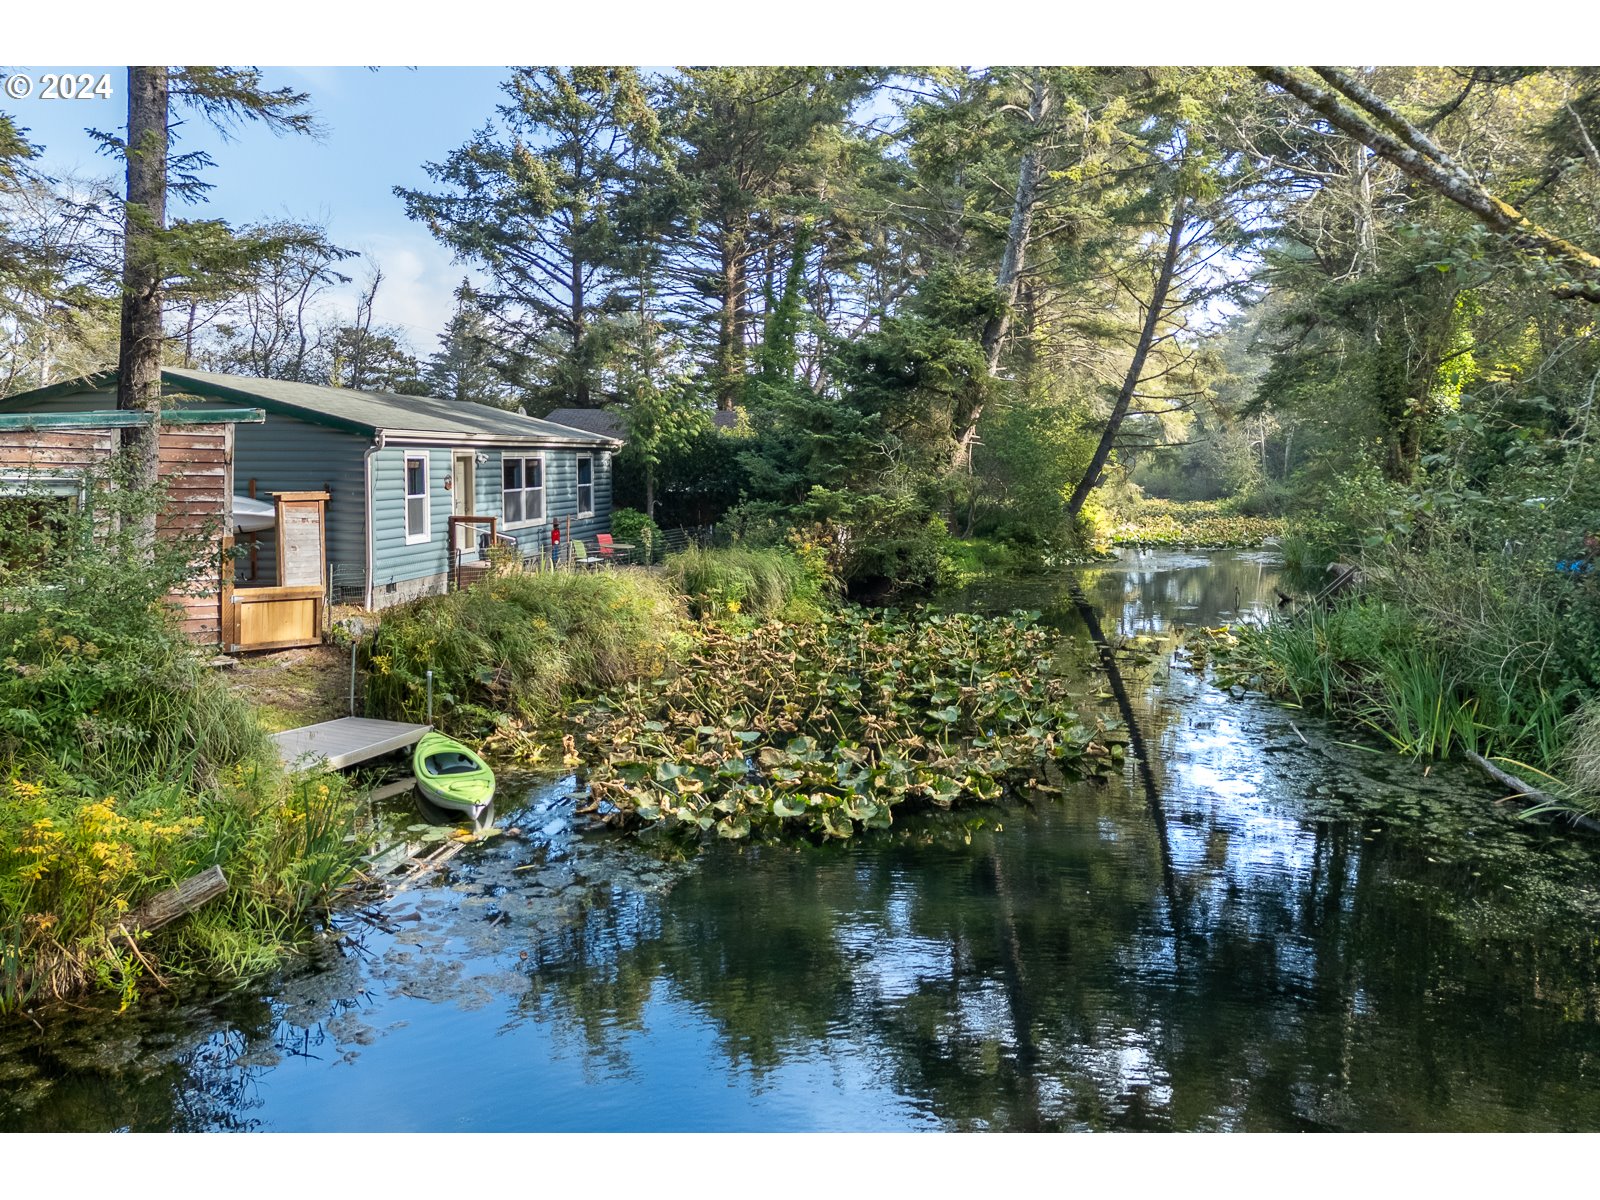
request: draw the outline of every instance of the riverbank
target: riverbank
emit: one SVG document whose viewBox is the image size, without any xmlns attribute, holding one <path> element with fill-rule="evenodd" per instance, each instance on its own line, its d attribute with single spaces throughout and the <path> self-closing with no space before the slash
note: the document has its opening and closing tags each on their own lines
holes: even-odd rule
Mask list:
<svg viewBox="0 0 1600 1200">
<path fill-rule="evenodd" d="M 893 827 L 844 840 L 714 841 L 688 858 L 656 840 L 589 831 L 572 775 L 503 775 L 501 823 L 524 832 L 468 845 L 444 871 L 381 903 L 338 911 L 313 960 L 245 989 L 120 1015 L 72 1010 L 40 1032 L 23 1022 L 0 1041 L 0 1130 L 540 1131 L 1007 1130 L 1584 1130 L 1600 1120 L 1600 1092 L 1584 1066 L 1600 1051 L 1600 1026 L 1588 1018 L 1600 974 L 1592 933 L 1596 857 L 1586 843 L 1520 820 L 1472 770 L 1350 750 L 1337 727 L 1254 696 L 1232 697 L 1167 653 L 1176 627 L 1234 623 L 1270 612 L 1281 577 L 1269 553 L 1151 551 L 1072 573 L 1107 638 L 1150 639 L 1164 648 L 1142 667 L 1119 654 L 1124 688 L 1152 759 L 1026 805 L 898 813 Z M 1024 606 L 1071 646 L 1083 645 L 1067 582 L 1038 577 L 962 603 L 986 617 Z"/>
<path fill-rule="evenodd" d="M 1462 611 L 1462 596 L 1441 592 L 1423 609 L 1369 579 L 1364 591 L 1329 602 L 1307 602 L 1255 626 L 1237 626 L 1211 635 L 1204 643 L 1222 685 L 1253 687 L 1379 735 L 1395 752 L 1414 759 L 1431 760 L 1477 756 L 1492 761 L 1545 794 L 1541 803 L 1588 815 L 1600 808 L 1600 697 L 1585 685 L 1582 672 L 1564 661 L 1575 640 L 1560 637 L 1561 610 L 1551 605 L 1543 634 L 1538 610 L 1472 604 L 1473 620 L 1439 620 L 1439 614 Z"/>
<path fill-rule="evenodd" d="M 109 488 L 49 526 L 8 527 L 13 567 L 0 566 L 0 814 L 0 1016 L 100 991 L 114 995 L 122 1007 L 174 980 L 223 982 L 251 977 L 276 965 L 311 936 L 310 919 L 355 869 L 355 797 L 337 774 L 285 774 L 256 710 L 179 630 L 165 598 L 190 578 L 197 549 L 179 540 L 141 544 L 137 516 L 151 497 L 128 489 Z M 228 887 L 197 910 L 161 928 L 141 907 L 159 894 L 219 869 Z"/>
</svg>

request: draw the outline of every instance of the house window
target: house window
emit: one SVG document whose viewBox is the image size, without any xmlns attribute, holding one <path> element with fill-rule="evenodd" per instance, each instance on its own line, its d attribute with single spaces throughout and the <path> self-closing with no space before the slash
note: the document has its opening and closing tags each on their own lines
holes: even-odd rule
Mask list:
<svg viewBox="0 0 1600 1200">
<path fill-rule="evenodd" d="M 545 517 L 543 457 L 506 457 L 502 459 L 503 469 L 503 524 L 508 527 L 542 521 Z"/>
<path fill-rule="evenodd" d="M 577 459 L 577 494 L 578 516 L 591 516 L 594 510 L 593 493 L 593 459 L 591 455 L 580 455 Z"/>
<path fill-rule="evenodd" d="M 0 578 L 9 573 L 33 572 L 44 568 L 70 551 L 74 532 L 74 521 L 82 500 L 82 485 L 78 480 L 58 478 L 0 478 Z"/>
<path fill-rule="evenodd" d="M 406 543 L 411 544 L 429 541 L 431 534 L 430 499 L 428 489 L 428 455 L 424 453 L 412 454 L 405 455 L 405 523 Z"/>
</svg>

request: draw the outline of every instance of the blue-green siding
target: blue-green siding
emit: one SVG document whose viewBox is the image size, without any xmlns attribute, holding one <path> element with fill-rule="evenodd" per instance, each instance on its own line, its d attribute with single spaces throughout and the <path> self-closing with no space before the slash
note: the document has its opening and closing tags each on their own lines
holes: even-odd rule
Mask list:
<svg viewBox="0 0 1600 1200">
<path fill-rule="evenodd" d="M 326 510 L 327 560 L 341 590 L 364 587 L 366 524 L 363 454 L 371 442 L 359 436 L 322 427 L 281 414 L 272 414 L 260 425 L 240 427 L 235 446 L 235 487 L 237 494 L 248 494 L 251 480 L 255 480 L 257 497 L 268 499 L 276 492 L 328 490 L 330 497 Z M 239 582 L 247 586 L 276 585 L 276 552 L 272 532 L 259 535 L 256 576 L 248 578 L 248 558 L 240 564 Z M 248 547 L 248 537 L 239 538 L 241 546 Z"/>
<path fill-rule="evenodd" d="M 403 585 L 419 580 L 445 577 L 450 569 L 448 523 L 454 504 L 444 481 L 452 478 L 454 450 L 485 454 L 488 461 L 475 466 L 474 508 L 477 515 L 503 517 L 502 466 L 504 457 L 544 457 L 545 519 L 504 530 L 528 554 L 548 545 L 551 521 L 560 519 L 564 538 L 587 540 L 592 549 L 594 534 L 609 531 L 611 510 L 611 457 L 605 450 L 594 450 L 594 513 L 585 517 L 577 516 L 577 459 L 580 452 L 569 448 L 533 447 L 484 450 L 480 447 L 415 447 L 387 446 L 373 457 L 374 605 L 382 607 L 390 598 L 415 592 Z M 430 531 L 426 542 L 406 544 L 404 478 L 406 453 L 427 453 L 429 464 Z"/>
</svg>

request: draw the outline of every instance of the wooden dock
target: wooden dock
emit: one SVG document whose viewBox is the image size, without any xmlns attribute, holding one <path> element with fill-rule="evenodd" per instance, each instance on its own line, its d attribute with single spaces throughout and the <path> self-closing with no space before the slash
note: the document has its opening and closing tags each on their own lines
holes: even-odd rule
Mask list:
<svg viewBox="0 0 1600 1200">
<path fill-rule="evenodd" d="M 272 735 L 282 761 L 289 767 L 303 767 L 325 762 L 326 767 L 337 769 L 354 765 L 375 757 L 414 745 L 432 727 L 427 724 L 416 724 L 357 717 L 346 717 L 286 731 Z"/>
</svg>

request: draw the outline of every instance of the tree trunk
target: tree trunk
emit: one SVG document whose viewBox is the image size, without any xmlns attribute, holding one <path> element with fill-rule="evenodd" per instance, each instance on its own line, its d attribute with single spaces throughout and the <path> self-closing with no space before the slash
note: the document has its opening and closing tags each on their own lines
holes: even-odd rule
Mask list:
<svg viewBox="0 0 1600 1200">
<path fill-rule="evenodd" d="M 1357 140 L 1413 178 L 1479 218 L 1489 228 L 1508 237 L 1514 245 L 1539 254 L 1570 269 L 1579 281 L 1554 288 L 1555 295 L 1600 303 L 1600 257 L 1538 225 L 1514 207 L 1487 191 L 1423 133 L 1353 78 L 1332 68 L 1316 69 L 1336 90 L 1327 90 L 1282 67 L 1262 66 L 1251 68 L 1258 75 L 1294 96 L 1338 129 Z M 1361 112 L 1342 102 L 1345 98 L 1360 106 Z"/>
<path fill-rule="evenodd" d="M 1089 494 L 1099 483 L 1107 461 L 1142 376 L 1147 356 L 1156 338 L 1180 249 L 1186 219 L 1187 197 L 1180 191 L 1174 206 L 1168 242 L 1134 354 L 1104 431 L 1089 465 L 1069 500 L 1067 508 L 1069 522 L 1076 520 Z"/>
<path fill-rule="evenodd" d="M 574 253 L 571 265 L 570 281 L 572 296 L 572 360 L 575 373 L 573 402 L 577 407 L 588 408 L 591 402 L 591 392 L 585 355 L 586 313 L 586 298 L 584 284 L 584 262 Z"/>
<path fill-rule="evenodd" d="M 117 408 L 150 412 L 154 418 L 148 426 L 124 429 L 123 446 L 131 471 L 131 485 L 151 489 L 159 483 L 159 419 L 161 403 L 162 295 L 157 236 L 165 228 L 168 138 L 168 67 L 129 67 L 128 72 L 129 107 L 126 164 L 126 193 Z M 154 546 L 154 510 L 141 520 L 140 541 Z"/>
<path fill-rule="evenodd" d="M 744 279 L 744 236 L 742 230 L 730 229 L 724 231 L 720 240 L 721 260 L 721 305 L 716 372 L 716 397 L 718 410 L 729 411 L 735 407 L 742 393 L 744 335 L 742 294 Z"/>
<path fill-rule="evenodd" d="M 997 373 L 1000 356 L 1009 329 L 1024 266 L 1037 198 L 1043 146 L 1038 140 L 1025 152 L 1020 166 L 1007 238 L 996 280 L 997 288 L 1003 299 L 1003 306 L 986 324 L 980 340 L 985 353 L 988 373 L 991 377 Z M 957 444 L 955 466 L 970 464 L 972 446 L 984 405 L 980 402 L 969 414 Z M 1029 110 L 1030 125 L 1036 132 L 1050 109 L 1049 90 L 1042 73 L 1035 76 Z"/>
</svg>

